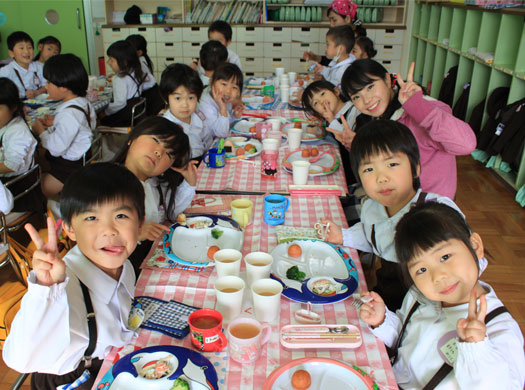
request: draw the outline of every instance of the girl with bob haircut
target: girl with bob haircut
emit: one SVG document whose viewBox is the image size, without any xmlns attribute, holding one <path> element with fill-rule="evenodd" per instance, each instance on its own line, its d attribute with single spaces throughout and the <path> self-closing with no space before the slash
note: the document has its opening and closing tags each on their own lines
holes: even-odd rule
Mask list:
<svg viewBox="0 0 525 390">
<path fill-rule="evenodd" d="M 472 232 L 460 213 L 446 205 L 433 202 L 426 202 L 411 209 L 397 224 L 395 238 L 396 251 L 407 282 L 411 286 L 400 309 L 395 313 L 386 308 L 381 296 L 373 292 L 364 293 L 372 299 L 361 307 L 360 318 L 371 326 L 372 332 L 390 348 L 396 380 L 403 389 L 431 388 L 436 389 L 523 389 L 525 380 L 525 364 L 523 336 L 517 323 L 497 297 L 491 286 L 479 280 L 480 263 L 484 255 L 483 243 L 479 234 Z"/>
<path fill-rule="evenodd" d="M 38 41 L 37 48 L 39 51 L 35 57 L 34 57 L 33 61 L 38 61 L 44 64 L 51 56 L 57 55 L 61 53 L 61 44 L 59 40 L 53 36 L 46 36 Z"/>
</svg>

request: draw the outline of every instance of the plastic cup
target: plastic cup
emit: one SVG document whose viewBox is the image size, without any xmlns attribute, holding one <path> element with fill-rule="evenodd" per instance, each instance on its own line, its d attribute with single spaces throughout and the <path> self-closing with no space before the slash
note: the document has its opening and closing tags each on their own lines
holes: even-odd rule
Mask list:
<svg viewBox="0 0 525 390">
<path fill-rule="evenodd" d="M 245 265 L 246 265 L 247 285 L 250 287 L 256 280 L 262 279 L 269 278 L 272 264 L 273 262 L 273 258 L 270 254 L 263 252 L 253 252 L 248 254 L 244 257 Z"/>
<path fill-rule="evenodd" d="M 223 249 L 218 251 L 214 254 L 215 268 L 216 268 L 218 277 L 228 276 L 230 275 L 235 276 L 239 276 L 242 254 L 240 251 L 233 249 Z"/>
<path fill-rule="evenodd" d="M 301 141 L 303 132 L 302 129 L 292 128 L 288 130 L 288 140 L 289 148 L 291 151 L 296 150 L 300 148 Z"/>
<path fill-rule="evenodd" d="M 290 92 L 290 88 L 286 86 L 281 85 L 280 89 L 281 97 L 281 101 L 284 103 L 288 103 L 289 99 Z"/>
<path fill-rule="evenodd" d="M 284 74 L 285 69 L 282 67 L 277 67 L 279 68 L 275 68 L 275 74 L 278 78 L 279 77 Z"/>
<path fill-rule="evenodd" d="M 292 84 L 296 81 L 296 79 L 297 73 L 295 72 L 288 72 L 289 83 Z"/>
<path fill-rule="evenodd" d="M 215 283 L 215 290 L 217 302 L 216 308 L 222 315 L 225 321 L 229 321 L 239 316 L 242 310 L 242 305 L 245 283 L 242 279 L 236 276 L 223 276 L 225 277 L 218 278 Z"/>
<path fill-rule="evenodd" d="M 272 279 L 261 279 L 254 282 L 251 286 L 254 310 L 257 320 L 264 322 L 271 322 L 277 319 L 279 315 L 281 304 L 281 295 L 283 288 L 281 283 Z"/>
<path fill-rule="evenodd" d="M 276 139 L 272 138 L 266 138 L 262 140 L 263 147 L 263 151 L 276 151 L 278 150 L 280 145 L 280 141 Z"/>
<path fill-rule="evenodd" d="M 308 179 L 309 172 L 310 162 L 302 160 L 297 160 L 292 162 L 293 174 L 293 184 L 296 185 L 304 185 L 307 183 Z"/>
</svg>

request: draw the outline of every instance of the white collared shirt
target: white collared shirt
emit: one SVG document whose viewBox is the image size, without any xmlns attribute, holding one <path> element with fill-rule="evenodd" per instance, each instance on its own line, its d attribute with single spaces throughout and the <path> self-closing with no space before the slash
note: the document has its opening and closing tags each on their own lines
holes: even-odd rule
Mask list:
<svg viewBox="0 0 525 390">
<path fill-rule="evenodd" d="M 36 61 L 30 62 L 28 69 L 22 68 L 17 62 L 13 60 L 0 69 L 0 77 L 6 77 L 15 83 L 19 90 L 19 98 L 26 98 L 26 90 L 36 90 L 47 84 L 47 82 L 43 75 L 43 64 Z M 17 70 L 23 82 L 23 86 L 16 72 Z"/>
<path fill-rule="evenodd" d="M 0 174 L 3 177 L 7 177 L 19 175 L 26 172 L 32 167 L 33 157 L 37 143 L 28 126 L 24 119 L 20 117 L 14 117 L 7 125 L 0 129 L 0 162 L 5 164 L 12 172 Z"/>
<path fill-rule="evenodd" d="M 14 201 L 12 193 L 0 182 L 0 212 L 4 214 L 8 214 L 12 209 L 14 205 Z"/>
<path fill-rule="evenodd" d="M 128 100 L 129 100 L 135 97 L 141 97 L 143 90 L 149 89 L 154 86 L 156 82 L 153 76 L 149 73 L 146 74 L 146 78 L 140 85 L 134 80 L 135 75 L 132 73 L 133 78 L 128 75 L 114 75 L 112 80 L 113 92 L 113 101 L 108 106 L 105 111 L 106 115 L 110 115 L 115 113 L 126 107 Z"/>
<path fill-rule="evenodd" d="M 230 124 L 236 119 L 233 115 L 232 103 L 227 103 L 226 105 L 228 117 L 225 117 L 220 114 L 220 110 L 217 104 L 211 95 L 211 90 L 208 86 L 204 91 L 199 102 L 198 109 L 205 117 L 204 122 L 207 128 L 211 133 L 212 137 L 218 137 L 223 138 L 228 136 L 230 129 Z"/>
<path fill-rule="evenodd" d="M 160 187 L 165 204 L 164 206 L 162 204 L 159 192 L 159 181 L 156 177 L 152 177 L 143 182 L 141 182 L 144 188 L 145 196 L 145 223 L 150 222 L 162 223 L 168 220 L 175 221 L 177 216 L 185 210 L 191 203 L 195 195 L 196 186 L 192 186 L 185 180 L 177 187 L 175 197 L 175 203 L 171 215 L 167 215 L 167 203 L 169 200 L 172 191 L 167 182 L 160 183 Z"/>
<path fill-rule="evenodd" d="M 360 113 L 355 107 L 351 101 L 346 102 L 341 110 L 338 111 L 334 117 L 334 120 L 330 123 L 328 127 L 332 129 L 337 130 L 344 132 L 344 127 L 340 119 L 341 115 L 344 115 L 347 122 L 351 129 L 354 130 L 356 118 Z"/>
<path fill-rule="evenodd" d="M 191 123 L 189 124 L 184 122 L 177 118 L 168 110 L 164 115 L 165 118 L 181 126 L 185 134 L 188 136 L 191 149 L 191 157 L 194 158 L 202 156 L 209 148 L 211 146 L 213 139 L 202 118 L 204 117 L 200 112 L 196 111 L 191 116 Z"/>
<path fill-rule="evenodd" d="M 143 90 L 147 90 L 151 88 L 156 84 L 157 84 L 157 80 L 156 79 L 152 73 L 149 67 L 146 59 L 144 56 L 140 56 L 139 59 L 141 65 L 141 69 L 143 73 L 143 74 L 148 75 L 147 76 L 143 83 Z"/>
<path fill-rule="evenodd" d="M 228 55 L 228 61 L 229 63 L 237 65 L 242 72 L 242 67 L 241 63 L 240 58 L 234 51 L 227 47 Z"/>
<path fill-rule="evenodd" d="M 325 80 L 330 82 L 339 89 L 341 90 L 341 80 L 344 73 L 347 68 L 351 63 L 355 61 L 355 57 L 350 53 L 348 58 L 338 63 L 331 61 L 328 67 L 324 67 L 321 73 Z"/>
</svg>

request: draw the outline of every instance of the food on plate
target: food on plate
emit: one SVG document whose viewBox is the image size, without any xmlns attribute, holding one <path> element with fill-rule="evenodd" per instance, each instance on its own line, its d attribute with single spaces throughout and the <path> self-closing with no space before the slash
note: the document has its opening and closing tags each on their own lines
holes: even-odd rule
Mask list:
<svg viewBox="0 0 525 390">
<path fill-rule="evenodd" d="M 294 128 L 301 129 L 302 129 L 302 123 L 300 122 L 295 122 L 294 124 Z"/>
<path fill-rule="evenodd" d="M 221 249 L 218 246 L 214 245 L 212 246 L 210 246 L 207 252 L 207 255 L 209 259 L 214 259 L 214 254 Z"/>
<path fill-rule="evenodd" d="M 309 75 L 305 75 L 304 78 L 305 80 L 309 80 L 310 79 Z"/>
<path fill-rule="evenodd" d="M 272 98 L 268 96 L 264 96 L 262 101 L 264 102 L 262 103 L 270 103 L 272 100 Z"/>
<path fill-rule="evenodd" d="M 244 146 L 244 150 L 250 154 L 256 153 L 257 151 L 256 147 L 252 144 L 249 143 Z"/>
<path fill-rule="evenodd" d="M 311 157 L 313 157 L 318 156 L 319 152 L 319 150 L 317 148 L 313 147 L 310 152 Z"/>
<path fill-rule="evenodd" d="M 300 86 L 303 86 L 304 85 L 304 81 L 300 79 L 299 78 L 298 82 Z"/>
<path fill-rule="evenodd" d="M 215 228 L 211 230 L 211 234 L 214 239 L 219 239 L 222 235 L 224 232 L 222 230 Z"/>
<path fill-rule="evenodd" d="M 292 244 L 288 249 L 288 255 L 291 257 L 300 257 L 302 253 L 302 250 L 300 246 L 296 244 Z"/>
<path fill-rule="evenodd" d="M 310 150 L 306 149 L 303 149 L 301 153 L 302 158 L 303 157 L 307 157 L 306 158 L 311 156 Z"/>
<path fill-rule="evenodd" d="M 179 377 L 173 383 L 173 385 L 170 390 L 191 390 L 187 381 Z"/>
<path fill-rule="evenodd" d="M 318 129 L 318 127 L 316 125 L 308 124 L 306 128 L 306 132 L 310 134 L 314 134 L 317 133 Z"/>
<path fill-rule="evenodd" d="M 186 224 L 186 218 L 185 214 L 182 213 L 177 216 L 177 221 L 180 225 L 185 226 Z"/>
<path fill-rule="evenodd" d="M 249 132 L 252 133 L 256 133 L 256 126 L 253 126 L 249 128 Z"/>
<path fill-rule="evenodd" d="M 331 281 L 327 279 L 319 279 L 312 283 L 312 292 L 318 295 L 327 296 L 335 295 L 336 291 L 335 292 L 335 287 Z"/>
<path fill-rule="evenodd" d="M 190 224 L 189 227 L 193 229 L 203 229 L 208 227 L 213 223 L 209 220 L 196 220 L 196 221 Z"/>
<path fill-rule="evenodd" d="M 262 86 L 266 85 L 266 83 L 267 82 L 263 81 L 261 83 Z"/>
<path fill-rule="evenodd" d="M 242 148 L 237 148 L 236 152 L 234 153 L 238 156 L 243 155 L 245 154 L 245 150 Z"/>
<path fill-rule="evenodd" d="M 292 387 L 296 390 L 304 390 L 308 389 L 311 385 L 311 377 L 309 373 L 305 370 L 300 369 L 302 370 L 298 370 L 292 375 L 292 379 L 291 381 Z"/>
<path fill-rule="evenodd" d="M 286 273 L 286 277 L 289 279 L 299 281 L 303 281 L 307 274 L 299 270 L 298 266 L 293 266 L 287 270 Z"/>
<path fill-rule="evenodd" d="M 159 379 L 167 375 L 171 372 L 172 368 L 169 362 L 169 357 L 164 357 L 166 358 L 151 361 L 145 364 L 139 372 L 139 375 L 147 379 Z"/>
</svg>

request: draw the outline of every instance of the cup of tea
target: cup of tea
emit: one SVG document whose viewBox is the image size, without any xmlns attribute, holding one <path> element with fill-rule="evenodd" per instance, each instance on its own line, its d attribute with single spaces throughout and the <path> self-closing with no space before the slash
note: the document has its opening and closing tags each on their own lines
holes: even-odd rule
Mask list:
<svg viewBox="0 0 525 390">
<path fill-rule="evenodd" d="M 281 304 L 281 295 L 283 288 L 282 284 L 276 280 L 268 278 L 266 279 L 261 279 L 254 282 L 251 287 L 254 311 L 257 319 L 262 322 L 273 322 L 279 315 Z"/>
<path fill-rule="evenodd" d="M 247 279 L 247 284 L 250 288 L 255 281 L 260 279 L 269 278 L 272 264 L 273 262 L 273 256 L 267 253 L 263 252 L 251 252 L 244 257 L 246 268 Z"/>
<path fill-rule="evenodd" d="M 222 331 L 222 323 L 223 319 L 221 313 L 213 309 L 201 309 L 193 312 L 188 319 L 192 343 L 195 348 L 202 352 L 220 352 L 228 344 L 226 337 Z"/>
<path fill-rule="evenodd" d="M 233 249 L 223 249 L 215 252 L 214 256 L 215 268 L 216 268 L 218 277 L 228 276 L 230 275 L 235 276 L 239 276 L 242 254 L 240 251 Z"/>
<path fill-rule="evenodd" d="M 251 223 L 253 219 L 253 202 L 248 199 L 235 199 L 230 205 L 232 214 L 232 218 L 244 229 L 247 225 Z"/>
<path fill-rule="evenodd" d="M 284 223 L 285 219 L 285 213 L 289 207 L 289 200 L 285 197 L 281 195 L 275 194 L 265 196 L 264 201 L 264 220 L 267 224 L 272 225 L 279 225 Z"/>
<path fill-rule="evenodd" d="M 241 314 L 243 297 L 245 285 L 245 282 L 240 278 L 236 276 L 225 276 L 217 279 L 215 283 L 215 290 L 217 302 L 216 308 L 222 315 L 225 321 L 229 321 L 237 317 Z"/>
<path fill-rule="evenodd" d="M 232 321 L 226 331 L 229 342 L 228 355 L 234 360 L 242 364 L 254 363 L 260 357 L 262 346 L 269 340 L 271 333 L 271 327 L 267 324 L 262 324 L 253 318 L 242 317 Z"/>
<path fill-rule="evenodd" d="M 217 148 L 212 148 L 204 155 L 203 160 L 207 167 L 218 168 L 223 168 L 225 165 L 225 152 L 224 148 L 219 154 Z"/>
</svg>

